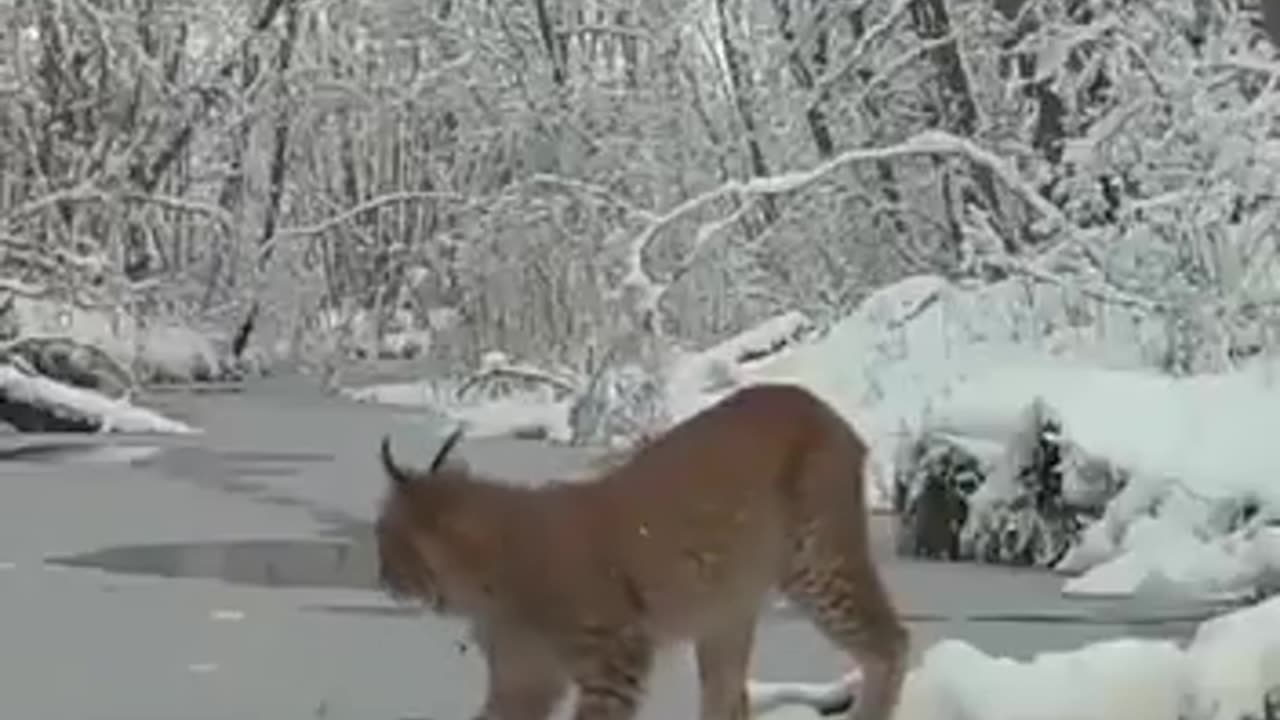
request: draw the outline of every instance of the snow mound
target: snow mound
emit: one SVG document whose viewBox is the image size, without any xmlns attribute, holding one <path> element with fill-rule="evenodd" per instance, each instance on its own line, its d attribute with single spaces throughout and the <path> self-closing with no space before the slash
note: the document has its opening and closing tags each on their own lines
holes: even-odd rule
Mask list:
<svg viewBox="0 0 1280 720">
<path fill-rule="evenodd" d="M 1273 382 L 1271 368 L 1260 365 L 1231 373 L 1178 378 L 1143 372 L 1042 365 L 1022 367 L 1005 365 L 940 393 L 931 413 L 931 426 L 995 437 L 1010 435 L 1019 415 L 1034 398 L 1041 398 L 1057 417 L 1070 444 L 1093 456 L 1106 459 L 1136 475 L 1178 479 L 1193 492 L 1215 498 L 1256 493 L 1269 504 L 1280 502 L 1280 485 L 1268 481 L 1280 470 L 1280 453 L 1275 452 L 1273 427 L 1280 421 L 1280 385 Z"/>
<path fill-rule="evenodd" d="M 568 444 L 572 439 L 569 417 L 571 403 L 567 401 L 557 402 L 547 399 L 543 393 L 530 391 L 471 405 L 450 407 L 449 415 L 467 428 L 468 436 L 483 437 L 508 436 L 545 439 Z"/>
<path fill-rule="evenodd" d="M 341 388 L 338 393 L 355 401 L 406 407 L 427 408 L 466 428 L 467 435 L 473 437 L 517 437 L 546 439 L 558 442 L 569 442 L 572 438 L 570 419 L 571 399 L 557 398 L 557 393 L 549 388 L 505 389 L 496 393 L 466 393 L 462 383 L 445 380 L 425 380 L 409 382 L 377 384 L 358 388 Z"/>
<path fill-rule="evenodd" d="M 100 432 L 179 434 L 191 434 L 198 431 L 184 423 L 167 418 L 151 410 L 133 405 L 124 399 L 112 399 L 93 391 L 68 385 L 37 375 L 26 374 L 12 365 L 0 365 L 0 396 L 50 410 L 56 414 L 63 414 L 90 419 Z"/>
<path fill-rule="evenodd" d="M 748 680 L 746 689 L 749 707 L 754 715 L 762 720 L 807 720 L 840 710 L 850 701 L 860 682 L 860 674 L 856 670 L 843 678 L 827 683 L 783 682 L 771 682 Z"/>
<path fill-rule="evenodd" d="M 781 353 L 809 339 L 816 327 L 804 313 L 791 311 L 770 318 L 747 330 L 720 343 L 699 351 L 678 353 L 667 374 L 665 395 L 671 423 L 678 422 L 713 404 L 735 388 L 750 383 L 758 371 Z"/>
<path fill-rule="evenodd" d="M 1271 368 L 1260 364 L 1233 373 L 1177 378 L 1142 372 L 1041 365 L 999 367 L 954 385 L 934 400 L 928 422 L 932 430 L 1007 441 L 1017 434 L 1019 419 L 1033 403 L 1044 408 L 1060 427 L 1056 441 L 1064 456 L 1062 497 L 1077 507 L 1101 511 L 1055 568 L 1077 576 L 1067 582 L 1063 590 L 1072 595 L 1128 595 L 1155 591 L 1203 597 L 1250 595 L 1280 573 L 1280 494 L 1280 455 L 1268 430 L 1280 424 L 1280 385 L 1273 384 Z M 1008 497 L 1010 489 L 990 480 L 971 499 L 970 521 L 976 523 Z M 1119 469 L 1123 487 L 1098 487 L 1097 474 L 1081 471 L 1089 462 Z"/>
<path fill-rule="evenodd" d="M 1272 718 L 1280 716 L 1280 599 L 1273 600 L 1210 620 L 1199 627 L 1188 652 L 1191 675 L 1191 717 L 1197 720 L 1236 720 L 1240 718 Z"/>
<path fill-rule="evenodd" d="M 1179 717 L 1189 673 L 1185 656 L 1175 643 L 1124 639 L 1093 644 L 1072 652 L 1043 653 L 1027 662 L 1001 657 L 991 657 L 964 642 L 947 639 L 926 651 L 920 668 L 911 674 L 904 689 L 903 702 L 896 717 L 902 720 L 940 720 L 978 718 L 985 720 L 1111 720 L 1166 720 Z"/>
<path fill-rule="evenodd" d="M 134 363 L 139 375 L 152 381 L 181 383 L 196 380 L 209 380 L 220 374 L 222 359 L 212 340 L 208 337 L 186 326 L 174 323 L 163 323 L 147 327 L 139 333 Z"/>
<path fill-rule="evenodd" d="M 926 426 L 934 399 L 953 385 L 994 366 L 1060 360 L 1126 368 L 1148 365 L 1159 333 L 1149 321 L 1117 308 L 1089 303 L 1069 290 L 1013 279 L 986 285 L 957 285 L 937 276 L 925 275 L 908 278 L 870 294 L 857 309 L 817 339 L 787 351 L 749 371 L 752 381 L 790 381 L 807 387 L 828 401 L 869 441 L 880 477 L 894 477 L 896 448 Z M 868 498 L 873 507 L 887 507 L 891 501 L 885 488 L 871 487 Z"/>
<path fill-rule="evenodd" d="M 246 373 L 260 371 L 247 361 L 256 355 L 251 349 L 240 361 L 232 356 L 229 339 L 223 335 L 194 328 L 177 319 L 169 318 L 141 325 L 124 310 L 87 309 L 44 299 L 14 298 L 13 319 L 17 336 L 22 341 L 67 339 L 103 352 L 121 365 L 132 370 L 140 382 L 183 383 L 238 378 Z"/>
<path fill-rule="evenodd" d="M 1097 642 L 1072 651 L 1042 653 L 1026 661 L 991 656 L 962 641 L 945 640 L 929 648 L 907 678 L 895 720 L 1235 720 L 1275 717 L 1280 710 L 1280 598 L 1203 622 L 1186 650 L 1171 641 L 1120 639 Z M 750 683 L 748 691 L 755 716 L 772 720 L 799 720 L 820 717 L 818 710 L 856 684 L 842 680 L 831 683 Z"/>
</svg>

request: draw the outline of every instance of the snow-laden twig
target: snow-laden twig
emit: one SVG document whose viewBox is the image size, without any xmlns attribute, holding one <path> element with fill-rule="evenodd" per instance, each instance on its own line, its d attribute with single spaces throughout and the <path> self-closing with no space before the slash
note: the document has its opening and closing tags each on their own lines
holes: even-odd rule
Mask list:
<svg viewBox="0 0 1280 720">
<path fill-rule="evenodd" d="M 100 191 L 96 189 L 93 181 L 87 180 L 72 187 L 48 193 L 36 199 L 13 208 L 4 214 L 0 214 L 0 224 L 12 222 L 40 212 L 64 202 L 80 202 L 99 199 L 101 195 Z"/>
<path fill-rule="evenodd" d="M 543 173 L 539 173 L 529 178 L 526 182 L 529 186 L 540 185 L 552 185 L 575 191 L 585 195 L 596 197 L 611 205 L 615 206 L 644 221 L 652 221 L 656 218 L 655 214 L 648 210 L 635 205 L 603 185 L 573 178 Z"/>
<path fill-rule="evenodd" d="M 864 61 L 871 48 L 892 30 L 916 0 L 897 0 L 890 10 L 875 24 L 864 32 L 853 49 L 846 54 L 840 64 L 818 79 L 808 104 L 809 109 L 823 100 L 831 91 L 837 82 L 854 68 Z"/>
<path fill-rule="evenodd" d="M 1032 263 L 1020 261 L 1013 257 L 984 259 L 985 264 L 1016 274 L 1022 275 L 1035 281 L 1077 291 L 1086 296 L 1104 303 L 1150 312 L 1154 312 L 1163 309 L 1163 305 L 1157 301 L 1101 284 L 1071 282 Z"/>
<path fill-rule="evenodd" d="M 448 200 L 463 201 L 467 200 L 466 196 L 453 192 L 401 191 L 380 195 L 357 204 L 335 215 L 310 225 L 281 228 L 276 232 L 271 241 L 264 244 L 259 252 L 265 252 L 282 238 L 321 234 L 349 220 L 362 213 L 391 204 L 407 202 L 434 200 Z"/>
</svg>

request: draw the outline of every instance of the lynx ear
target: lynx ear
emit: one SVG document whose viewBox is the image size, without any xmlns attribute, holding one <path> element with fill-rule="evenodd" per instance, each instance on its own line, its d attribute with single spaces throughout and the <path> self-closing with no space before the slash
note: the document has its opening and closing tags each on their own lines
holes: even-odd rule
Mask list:
<svg viewBox="0 0 1280 720">
<path fill-rule="evenodd" d="M 464 428 L 460 425 L 451 433 L 445 439 L 432 462 L 428 471 L 434 473 L 440 468 L 450 452 L 461 439 L 464 433 Z"/>
<path fill-rule="evenodd" d="M 392 480 L 396 485 L 403 486 L 408 484 L 412 481 L 413 473 L 398 465 L 393 458 L 390 445 L 390 435 L 384 435 L 381 443 L 380 454 L 381 462 L 385 472 Z"/>
<path fill-rule="evenodd" d="M 380 449 L 380 459 L 385 472 L 397 486 L 405 487 L 416 479 L 426 479 L 439 470 L 451 451 L 461 439 L 463 434 L 463 428 L 459 427 L 447 436 L 434 457 L 428 471 L 415 470 L 401 466 L 394 460 L 390 445 L 390 435 L 384 435 Z"/>
</svg>

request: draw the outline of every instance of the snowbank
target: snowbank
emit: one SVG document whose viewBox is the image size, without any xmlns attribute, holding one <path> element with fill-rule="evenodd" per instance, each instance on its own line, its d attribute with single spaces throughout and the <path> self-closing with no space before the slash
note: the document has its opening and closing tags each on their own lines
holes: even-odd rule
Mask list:
<svg viewBox="0 0 1280 720">
<path fill-rule="evenodd" d="M 132 405 L 126 400 L 111 399 L 96 392 L 63 384 L 38 375 L 26 374 L 11 365 L 0 365 L 0 397 L 49 410 L 55 414 L 82 418 L 102 432 L 160 433 L 165 434 L 190 434 L 197 431 L 183 422 L 170 419 L 148 409 Z"/>
<path fill-rule="evenodd" d="M 1027 661 L 991 656 L 961 641 L 945 640 L 926 650 L 920 665 L 909 673 L 895 720 L 1237 720 L 1277 717 L 1280 712 L 1280 598 L 1204 622 L 1185 650 L 1170 641 L 1120 639 L 1094 643 L 1070 652 L 1045 652 Z M 769 720 L 799 720 L 819 717 L 814 707 L 828 706 L 857 681 L 826 683 L 750 683 L 749 692 L 754 713 Z"/>
<path fill-rule="evenodd" d="M 1056 567 L 1061 573 L 1083 573 L 1066 582 L 1065 592 L 1080 595 L 1130 595 L 1147 590 L 1206 596 L 1251 594 L 1280 574 L 1280 456 L 1271 429 L 1280 425 L 1280 385 L 1272 381 L 1273 368 L 1261 363 L 1230 374 L 1174 378 L 1148 373 L 1068 367 L 1030 366 L 997 368 L 952 386 L 933 403 L 929 423 L 932 429 L 1008 441 L 1018 433 L 1018 421 L 1032 402 L 1044 407 L 1059 428 L 1056 442 L 1062 453 L 1062 497 L 1073 506 L 1100 512 Z M 970 528 L 996 509 L 1014 492 L 997 472 L 971 499 Z M 1112 474 L 1083 471 L 1090 462 L 1119 470 Z M 1119 477 L 1123 487 L 1109 487 Z"/>
<path fill-rule="evenodd" d="M 914 276 L 872 293 L 856 310 L 817 339 L 811 339 L 801 316 L 773 321 L 721 347 L 685 357 L 675 366 L 668 394 L 676 419 L 695 412 L 737 384 L 756 381 L 792 382 L 808 387 L 828 401 L 867 438 L 875 454 L 872 471 L 880 478 L 893 477 L 895 450 L 904 439 L 918 434 L 925 425 L 932 400 L 949 386 L 995 365 L 1051 359 L 1081 360 L 1108 367 L 1140 367 L 1151 364 L 1161 329 L 1125 310 L 1093 304 L 1067 290 L 1016 280 L 970 287 L 953 284 L 938 276 Z M 734 364 L 718 359 L 731 354 L 742 344 L 788 335 L 791 331 L 801 339 L 772 356 L 751 362 Z M 868 499 L 874 508 L 890 505 L 888 487 L 872 482 Z M 733 370 L 719 388 L 702 380 L 716 364 Z"/>
<path fill-rule="evenodd" d="M 967 288 L 933 276 L 917 276 L 879 290 L 819 339 L 799 343 L 810 330 L 801 315 L 782 315 L 719 346 L 680 357 L 668 379 L 667 394 L 674 421 L 689 416 L 736 387 L 753 382 L 778 381 L 802 384 L 826 399 L 868 439 L 873 450 L 867 498 L 872 507 L 891 506 L 894 492 L 886 483 L 904 464 L 921 460 L 903 454 L 925 434 L 944 436 L 981 461 L 984 482 L 965 509 L 965 530 L 1037 537 L 1032 547 L 1017 552 L 1080 576 L 1067 583 L 1068 593 L 1125 595 L 1154 588 L 1203 595 L 1252 593 L 1266 577 L 1280 576 L 1279 541 L 1269 523 L 1280 517 L 1280 450 L 1272 451 L 1274 427 L 1280 426 L 1280 385 L 1270 381 L 1275 369 L 1261 363 L 1232 374 L 1176 379 L 1151 371 L 1170 346 L 1160 322 L 1116 306 L 1096 303 L 1061 288 L 1012 280 Z M 1018 487 L 1034 462 L 1060 473 L 1062 488 L 1051 488 L 1054 517 L 1039 517 L 1045 507 L 1025 507 L 981 529 L 1018 491 L 1023 505 L 1045 502 Z M 1029 425 L 1030 411 L 1043 412 L 1056 434 L 1051 448 L 1032 448 L 1045 424 Z M 772 348 L 774 355 L 744 360 L 744 347 Z"/>
<path fill-rule="evenodd" d="M 13 312 L 18 337 L 24 339 L 68 339 L 100 350 L 125 367 L 131 369 L 139 382 L 184 383 L 236 378 L 256 369 L 247 361 L 237 361 L 231 356 L 229 339 L 218 333 L 205 332 L 173 319 L 155 321 L 141 326 L 122 309 L 103 310 L 87 309 L 46 300 L 19 297 L 14 299 Z"/>
<path fill-rule="evenodd" d="M 665 400 L 671 422 L 679 422 L 713 403 L 738 386 L 749 383 L 758 372 L 781 353 L 800 344 L 812 336 L 815 326 L 805 314 L 793 311 L 769 318 L 752 328 L 701 351 L 676 353 L 666 377 Z"/>
<path fill-rule="evenodd" d="M 147 327 L 139 332 L 133 362 L 139 376 L 151 382 L 182 383 L 194 381 L 207 381 L 225 374 L 223 370 L 223 354 L 219 352 L 210 338 L 188 327 L 174 323 L 162 323 Z"/>
<path fill-rule="evenodd" d="M 495 388 L 483 387 L 484 379 L 497 373 L 519 374 L 527 380 L 536 376 L 536 372 L 505 364 L 505 358 L 488 358 L 481 372 L 464 381 L 432 380 L 378 384 L 357 388 L 341 388 L 339 394 L 356 401 L 406 407 L 426 408 L 438 413 L 453 423 L 464 425 L 469 436 L 476 437 L 508 436 L 548 439 L 557 442 L 569 442 L 572 437 L 570 418 L 572 399 L 545 383 L 512 387 L 508 384 Z"/>
</svg>

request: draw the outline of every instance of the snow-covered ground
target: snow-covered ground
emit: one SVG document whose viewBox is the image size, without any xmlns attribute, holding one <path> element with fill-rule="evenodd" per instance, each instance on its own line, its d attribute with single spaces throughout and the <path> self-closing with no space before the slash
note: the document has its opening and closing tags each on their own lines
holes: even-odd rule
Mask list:
<svg viewBox="0 0 1280 720">
<path fill-rule="evenodd" d="M 1188 648 L 1168 640 L 1118 639 L 1088 644 L 1074 651 L 1042 653 L 1027 661 L 989 655 L 961 640 L 944 640 L 927 649 L 919 666 L 910 671 L 895 720 L 1239 720 L 1275 717 L 1280 710 L 1280 598 L 1203 622 Z M 815 705 L 828 705 L 844 693 L 845 681 L 822 684 L 754 682 L 748 690 L 754 710 L 762 720 L 816 720 Z M 856 674 L 847 682 L 857 688 Z"/>
</svg>

